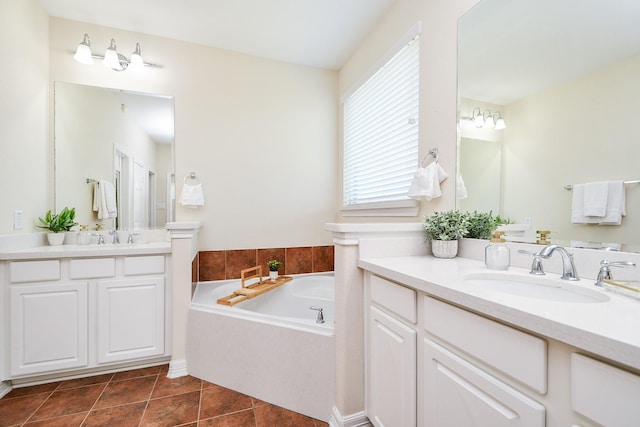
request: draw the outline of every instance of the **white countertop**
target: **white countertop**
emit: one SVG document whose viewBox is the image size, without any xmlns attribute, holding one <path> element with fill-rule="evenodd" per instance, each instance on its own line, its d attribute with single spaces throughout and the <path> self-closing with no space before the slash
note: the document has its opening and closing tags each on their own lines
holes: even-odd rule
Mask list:
<svg viewBox="0 0 640 427">
<path fill-rule="evenodd" d="M 41 259 L 95 257 L 110 256 L 144 255 L 153 254 L 166 254 L 171 252 L 171 242 L 167 241 L 140 243 L 130 244 L 125 243 L 117 244 L 113 244 L 109 243 L 100 245 L 95 244 L 87 245 L 75 245 L 77 244 L 54 246 L 46 246 L 27 248 L 17 250 L 0 252 L 0 260 L 24 260 Z"/>
<path fill-rule="evenodd" d="M 464 281 L 466 276 L 473 273 L 484 273 L 514 275 L 531 278 L 527 269 L 511 267 L 508 271 L 500 272 L 487 269 L 482 262 L 464 258 L 440 259 L 430 256 L 407 256 L 403 257 L 365 258 L 359 261 L 358 266 L 373 273 L 489 317 L 568 344 L 619 363 L 640 370 L 640 301 L 612 293 L 594 286 L 593 280 L 584 279 L 570 284 L 603 293 L 609 300 L 605 302 L 576 303 L 572 302 L 555 302 L 513 295 L 472 285 Z M 558 274 L 548 273 L 543 280 L 557 280 L 561 282 Z"/>
</svg>

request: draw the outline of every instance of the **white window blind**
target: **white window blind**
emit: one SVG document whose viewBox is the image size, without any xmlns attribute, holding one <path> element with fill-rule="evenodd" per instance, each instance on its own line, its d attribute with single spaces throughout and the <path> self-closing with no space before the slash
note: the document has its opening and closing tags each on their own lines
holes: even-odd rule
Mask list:
<svg viewBox="0 0 640 427">
<path fill-rule="evenodd" d="M 344 145 L 343 202 L 344 208 L 387 208 L 392 202 L 409 201 L 407 194 L 413 176 L 419 163 L 418 151 L 419 73 L 419 38 L 417 34 L 410 42 L 402 47 L 400 51 L 359 88 L 344 101 Z"/>
</svg>

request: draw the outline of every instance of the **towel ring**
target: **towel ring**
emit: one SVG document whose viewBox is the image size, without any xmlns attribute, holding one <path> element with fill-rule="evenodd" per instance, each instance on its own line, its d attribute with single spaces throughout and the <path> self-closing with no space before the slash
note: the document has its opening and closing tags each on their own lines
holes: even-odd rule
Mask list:
<svg viewBox="0 0 640 427">
<path fill-rule="evenodd" d="M 195 172 L 191 172 L 191 173 L 185 176 L 183 180 L 183 184 L 187 184 L 187 180 L 195 180 L 197 185 L 198 184 L 201 183 L 199 176 L 198 178 Z"/>
<path fill-rule="evenodd" d="M 421 162 L 421 166 L 423 166 L 425 165 L 425 161 L 427 160 L 429 156 L 431 156 L 435 159 L 435 163 L 437 164 L 439 159 L 439 150 L 436 146 L 428 151 L 428 154 L 423 158 Z"/>
</svg>

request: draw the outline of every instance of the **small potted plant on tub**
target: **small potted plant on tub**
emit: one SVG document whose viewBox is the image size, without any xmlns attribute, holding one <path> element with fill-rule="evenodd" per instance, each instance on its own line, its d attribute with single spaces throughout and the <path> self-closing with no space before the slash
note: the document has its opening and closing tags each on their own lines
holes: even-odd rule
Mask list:
<svg viewBox="0 0 640 427">
<path fill-rule="evenodd" d="M 75 208 L 70 209 L 66 207 L 57 214 L 53 214 L 50 209 L 46 214 L 44 218 L 39 217 L 40 225 L 37 227 L 50 231 L 47 235 L 49 244 L 53 246 L 62 244 L 64 240 L 65 232 L 72 230 L 70 229 L 79 223 L 74 221 L 75 217 Z"/>
<path fill-rule="evenodd" d="M 275 282 L 278 276 L 278 272 L 280 267 L 282 264 L 282 262 L 277 260 L 268 260 L 267 263 L 269 270 L 269 275 L 271 282 Z"/>
<path fill-rule="evenodd" d="M 444 212 L 435 212 L 431 215 L 426 217 L 424 228 L 426 239 L 431 242 L 431 248 L 434 256 L 440 258 L 453 258 L 457 256 L 458 248 L 458 240 L 465 236 L 468 231 L 468 215 L 457 210 L 452 210 Z"/>
</svg>

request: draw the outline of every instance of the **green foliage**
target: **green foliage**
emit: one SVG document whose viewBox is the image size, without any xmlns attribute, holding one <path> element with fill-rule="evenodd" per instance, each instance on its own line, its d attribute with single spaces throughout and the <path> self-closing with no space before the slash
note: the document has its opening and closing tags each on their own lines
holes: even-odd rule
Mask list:
<svg viewBox="0 0 640 427">
<path fill-rule="evenodd" d="M 270 271 L 278 271 L 280 267 L 282 264 L 283 263 L 277 260 L 270 260 L 266 262 Z"/>
<path fill-rule="evenodd" d="M 39 228 L 45 229 L 55 233 L 66 231 L 70 231 L 70 229 L 79 223 L 74 221 L 75 217 L 75 208 L 69 209 L 66 207 L 58 214 L 52 214 L 51 210 L 47 211 L 44 219 L 40 217 L 38 218 L 40 222 Z"/>
<path fill-rule="evenodd" d="M 479 239 L 490 239 L 493 231 L 500 225 L 510 223 L 509 219 L 504 219 L 499 216 L 493 216 L 491 211 L 487 213 L 474 211 L 473 213 L 467 213 L 469 222 L 468 233 L 463 237 Z"/>
<path fill-rule="evenodd" d="M 425 218 L 425 222 L 424 229 L 427 240 L 456 240 L 466 236 L 469 224 L 468 215 L 457 210 L 452 210 L 445 212 L 434 212 L 432 215 Z"/>
</svg>

